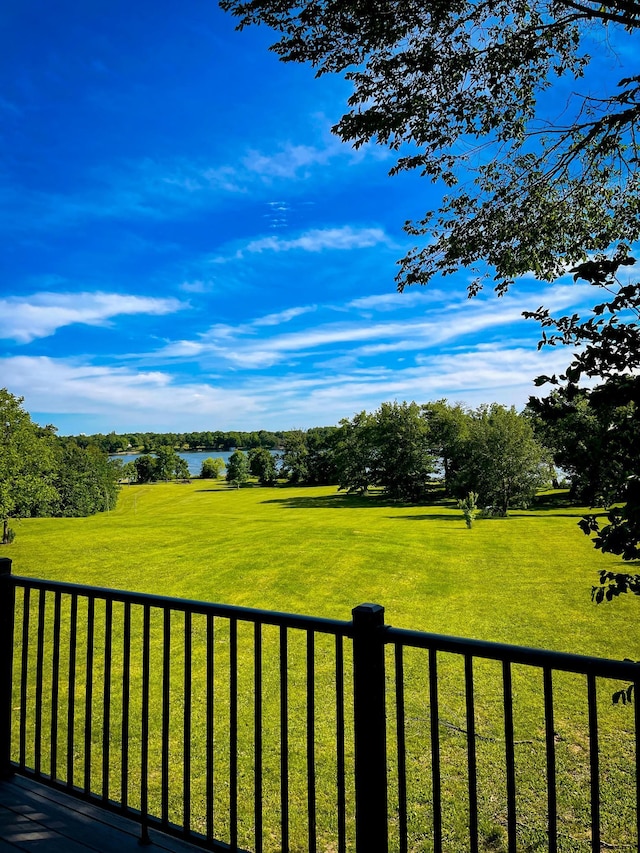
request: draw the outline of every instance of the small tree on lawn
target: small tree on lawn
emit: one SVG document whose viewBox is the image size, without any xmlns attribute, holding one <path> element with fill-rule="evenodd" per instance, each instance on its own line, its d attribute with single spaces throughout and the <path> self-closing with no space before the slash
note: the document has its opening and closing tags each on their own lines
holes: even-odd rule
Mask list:
<svg viewBox="0 0 640 853">
<path fill-rule="evenodd" d="M 181 476 L 177 474 L 180 458 L 172 446 L 164 446 L 157 449 L 156 454 L 156 469 L 154 479 L 161 480 L 167 480 L 171 479 L 175 476 Z"/>
<path fill-rule="evenodd" d="M 478 496 L 475 492 L 469 492 L 465 498 L 458 501 L 458 507 L 462 510 L 467 528 L 471 529 L 474 521 L 479 511 L 477 506 Z"/>
<path fill-rule="evenodd" d="M 238 488 L 249 479 L 249 461 L 245 453 L 240 450 L 236 450 L 231 456 L 227 464 L 227 470 L 226 479 L 229 484 L 234 485 Z"/>
</svg>

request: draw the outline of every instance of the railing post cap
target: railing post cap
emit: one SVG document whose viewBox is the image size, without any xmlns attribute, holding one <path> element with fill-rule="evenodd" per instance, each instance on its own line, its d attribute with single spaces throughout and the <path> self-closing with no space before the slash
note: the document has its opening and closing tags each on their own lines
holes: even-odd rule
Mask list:
<svg viewBox="0 0 640 853">
<path fill-rule="evenodd" d="M 4 557 L 0 557 L 0 575 L 10 575 L 12 571 L 12 559 Z"/>
<path fill-rule="evenodd" d="M 352 615 L 354 623 L 358 625 L 376 626 L 384 624 L 384 607 L 378 604 L 372 603 L 363 603 L 352 609 Z"/>
</svg>

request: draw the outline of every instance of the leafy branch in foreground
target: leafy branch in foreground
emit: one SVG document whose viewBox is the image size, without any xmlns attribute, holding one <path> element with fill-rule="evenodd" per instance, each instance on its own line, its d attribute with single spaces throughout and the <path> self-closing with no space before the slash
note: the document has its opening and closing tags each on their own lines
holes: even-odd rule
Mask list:
<svg viewBox="0 0 640 853">
<path fill-rule="evenodd" d="M 599 586 L 592 587 L 592 600 L 599 604 L 605 600 L 610 601 L 614 598 L 629 592 L 636 595 L 640 595 L 640 575 L 633 575 L 602 570 L 600 571 Z M 612 694 L 612 704 L 630 704 L 633 700 L 635 684 L 632 683 Z"/>
<path fill-rule="evenodd" d="M 390 174 L 413 169 L 441 186 L 445 194 L 437 208 L 404 227 L 422 242 L 403 258 L 397 286 L 427 283 L 434 275 L 480 264 L 494 269 L 496 288 L 502 293 L 517 276 L 531 271 L 541 279 L 554 280 L 569 266 L 620 242 L 631 243 L 640 237 L 640 182 L 638 148 L 640 124 L 640 76 L 634 66 L 614 82 L 595 65 L 593 46 L 612 53 L 624 68 L 624 55 L 633 55 L 633 39 L 640 24 L 640 4 L 631 0 L 609 0 L 605 3 L 574 0 L 435 0 L 427 5 L 422 0 L 220 0 L 221 7 L 239 18 L 239 28 L 264 23 L 280 35 L 271 48 L 283 61 L 308 62 L 318 74 L 341 73 L 353 85 L 345 113 L 332 129 L 341 139 L 357 148 L 373 141 L 398 154 Z M 546 94 L 557 79 L 571 90 L 560 106 Z M 571 89 L 573 81 L 581 78 L 585 95 Z M 478 290 L 487 273 L 472 283 L 471 293 Z"/>
<path fill-rule="evenodd" d="M 610 601 L 614 598 L 629 592 L 636 595 L 640 595 L 640 575 L 633 575 L 602 570 L 600 572 L 599 585 L 592 587 L 592 600 L 596 603 L 601 603 L 605 600 Z"/>
<path fill-rule="evenodd" d="M 640 559 L 640 449 L 637 444 L 640 433 L 640 378 L 635 371 L 640 367 L 640 328 L 636 321 L 640 315 L 640 283 L 620 283 L 617 277 L 618 268 L 636 263 L 624 250 L 611 259 L 599 256 L 573 269 L 575 280 L 583 279 L 606 292 L 610 298 L 594 307 L 591 317 L 584 321 L 576 315 L 554 319 L 545 308 L 526 314 L 540 321 L 544 327 L 556 330 L 549 336 L 545 331 L 539 345 L 572 344 L 580 347 L 566 371 L 560 376 L 539 376 L 535 384 L 563 384 L 560 391 L 542 401 L 530 400 L 531 407 L 548 420 L 552 417 L 554 404 L 562 401 L 566 411 L 576 410 L 576 400 L 585 400 L 602 439 L 591 451 L 592 455 L 598 454 L 597 465 L 607 473 L 602 477 L 600 498 L 607 508 L 605 525 L 594 514 L 583 517 L 579 527 L 588 535 L 594 535 L 594 546 L 602 551 L 619 555 L 626 561 Z M 577 384 L 583 376 L 603 378 L 603 383 L 591 389 L 580 388 Z"/>
</svg>

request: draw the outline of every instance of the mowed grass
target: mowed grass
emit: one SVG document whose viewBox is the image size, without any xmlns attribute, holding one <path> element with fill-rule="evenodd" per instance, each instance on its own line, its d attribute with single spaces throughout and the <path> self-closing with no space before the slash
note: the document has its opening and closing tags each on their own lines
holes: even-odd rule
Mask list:
<svg viewBox="0 0 640 853">
<path fill-rule="evenodd" d="M 514 511 L 509 518 L 480 520 L 468 531 L 459 510 L 443 499 L 422 507 L 395 504 L 376 497 L 348 497 L 331 488 L 227 489 L 223 484 L 194 483 L 124 487 L 115 511 L 84 519 L 35 519 L 16 522 L 17 540 L 2 552 L 13 559 L 16 574 L 343 619 L 362 601 L 384 604 L 387 622 L 395 626 L 616 658 L 638 657 L 637 598 L 595 607 L 589 594 L 600 568 L 620 569 L 620 561 L 597 553 L 575 525 L 584 508 L 569 506 L 561 494 L 548 494 L 530 511 Z M 555 686 L 561 850 L 589 850 L 588 743 L 584 679 L 557 675 Z M 545 849 L 544 723 L 540 672 L 514 667 L 519 840 L 523 851 Z M 501 682 L 498 666 L 481 662 L 476 664 L 481 849 L 503 850 L 506 817 Z M 598 692 L 601 734 L 603 840 L 614 845 L 634 844 L 632 710 L 611 704 L 610 693 L 618 685 L 601 684 Z M 466 748 L 462 665 L 454 656 L 441 656 L 439 669 L 445 847 L 454 851 L 467 849 Z M 425 653 L 407 651 L 405 660 L 410 850 L 432 851 L 428 671 Z M 332 645 L 318 636 L 316 653 L 318 812 L 319 850 L 335 850 L 335 697 L 330 687 L 334 662 Z M 276 631 L 265 628 L 263 665 L 265 780 L 265 850 L 279 851 L 279 685 Z M 304 640 L 290 639 L 291 850 L 306 850 Z M 252 728 L 253 636 L 247 625 L 239 629 L 240 706 L 239 711 L 239 841 L 253 850 Z M 203 622 L 194 618 L 193 826 L 203 832 L 204 765 Z M 181 820 L 182 652 L 178 618 L 172 646 L 172 787 L 169 819 Z M 216 632 L 217 691 L 227 696 L 229 635 L 225 626 Z M 227 782 L 216 785 L 216 836 L 229 840 Z M 102 708 L 95 702 L 92 777 L 100 778 Z M 392 811 L 395 803 L 394 707 L 389 702 L 389 755 Z M 112 712 L 112 779 L 118 778 L 119 724 L 117 708 Z M 214 759 L 224 779 L 229 765 L 228 743 L 218 735 Z M 152 756 L 159 747 L 160 705 L 152 702 Z M 116 642 L 112 658 L 114 684 L 119 684 L 122 649 Z M 132 723 L 130 750 L 133 767 L 139 750 L 139 725 Z M 79 717 L 74 764 L 82 771 L 82 721 Z M 158 665 L 151 668 L 157 696 L 161 689 L 161 652 L 158 648 Z M 138 671 L 131 691 L 134 716 L 139 706 Z M 229 706 L 221 703 L 217 722 L 224 733 Z M 133 617 L 133 644 L 140 643 L 140 619 Z M 349 650 L 345 646 L 347 701 L 350 695 Z M 96 637 L 101 640 L 105 617 L 97 610 Z M 137 775 L 131 771 L 131 801 L 135 806 Z M 160 640 L 159 618 L 152 622 L 152 640 Z M 58 762 L 64 764 L 66 743 L 61 735 Z M 94 675 L 100 679 L 103 665 L 97 656 Z M 116 631 L 122 625 L 122 613 L 114 611 Z M 393 679 L 393 658 L 389 649 L 389 680 Z M 352 760 L 348 725 L 347 764 Z M 64 687 L 58 700 L 64 713 Z"/>
</svg>

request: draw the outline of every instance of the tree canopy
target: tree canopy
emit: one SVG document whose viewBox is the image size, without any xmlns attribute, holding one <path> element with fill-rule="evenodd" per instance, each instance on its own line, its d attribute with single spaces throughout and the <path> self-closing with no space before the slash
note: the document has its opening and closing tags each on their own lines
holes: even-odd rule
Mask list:
<svg viewBox="0 0 640 853">
<path fill-rule="evenodd" d="M 73 441 L 59 438 L 53 426 L 41 427 L 34 423 L 22 404 L 24 400 L 0 388 L 0 517 L 2 524 L 1 544 L 9 544 L 14 537 L 9 522 L 14 518 L 45 516 L 82 516 L 115 507 L 118 492 L 117 469 L 98 447 L 81 448 Z"/>
<path fill-rule="evenodd" d="M 275 484 L 277 479 L 276 463 L 272 454 L 266 448 L 261 447 L 250 449 L 248 454 L 249 470 L 251 475 L 256 477 L 262 486 L 271 486 Z"/>
<path fill-rule="evenodd" d="M 640 238 L 640 180 L 637 131 L 640 118 L 640 76 L 623 68 L 624 54 L 633 55 L 632 39 L 640 24 L 640 2 L 632 0 L 506 0 L 440 0 L 427 4 L 420 0 L 221 0 L 220 6 L 239 18 L 239 28 L 263 22 L 281 35 L 272 48 L 282 60 L 311 63 L 318 73 L 341 72 L 353 85 L 347 111 L 332 129 L 343 140 L 357 147 L 374 140 L 398 153 L 391 174 L 413 169 L 448 188 L 437 211 L 428 211 L 420 221 L 406 223 L 406 230 L 426 243 L 411 250 L 401 263 L 398 284 L 426 283 L 432 276 L 481 263 L 493 269 L 497 289 L 502 292 L 517 276 L 530 272 L 550 281 L 571 266 L 620 242 L 627 244 Z M 600 54 L 608 49 L 621 71 L 611 87 L 589 54 L 594 48 Z M 555 81 L 572 82 L 584 78 L 574 92 L 565 90 L 559 101 L 545 95 Z"/>
<path fill-rule="evenodd" d="M 249 479 L 249 461 L 247 456 L 242 450 L 237 450 L 232 453 L 229 459 L 226 466 L 227 471 L 226 475 L 226 479 L 230 484 L 234 485 L 238 488 Z"/>
<path fill-rule="evenodd" d="M 504 516 L 512 505 L 528 506 L 535 496 L 537 490 L 550 481 L 550 457 L 535 439 L 532 425 L 512 407 L 507 408 L 498 404 L 493 404 L 470 414 L 467 435 L 463 445 L 464 455 L 457 477 L 457 492 L 467 494 L 478 493 L 483 503 L 497 506 Z"/>
<path fill-rule="evenodd" d="M 2 540 L 3 544 L 10 541 L 9 519 L 47 513 L 52 511 L 58 499 L 58 494 L 53 484 L 55 468 L 54 430 L 35 425 L 22 405 L 24 399 L 13 396 L 5 388 L 0 390 L 0 518 L 3 522 Z"/>
</svg>

